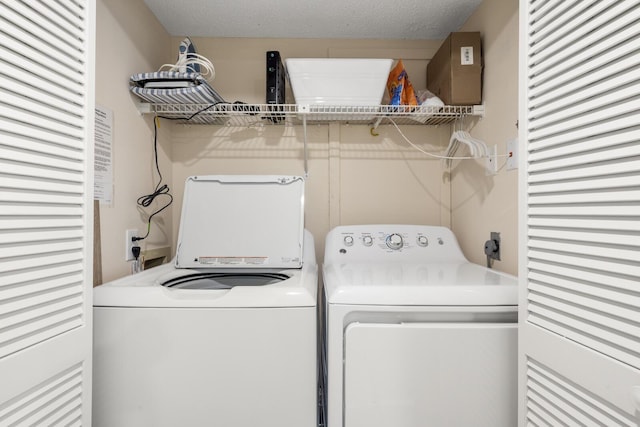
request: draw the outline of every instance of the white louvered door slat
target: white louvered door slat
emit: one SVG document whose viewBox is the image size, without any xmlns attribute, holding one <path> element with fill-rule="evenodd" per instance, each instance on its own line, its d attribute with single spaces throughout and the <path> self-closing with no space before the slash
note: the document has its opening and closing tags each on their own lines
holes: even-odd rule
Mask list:
<svg viewBox="0 0 640 427">
<path fill-rule="evenodd" d="M 533 89 L 533 93 L 573 78 L 584 71 L 592 69 L 597 65 L 597 61 L 586 61 L 594 53 L 600 54 L 606 58 L 606 54 L 633 34 L 625 29 L 626 24 L 633 23 L 638 16 L 638 11 L 634 9 L 633 2 L 609 0 L 596 2 L 596 6 L 585 10 L 583 14 L 575 16 L 568 25 L 566 20 L 548 33 L 535 33 L 536 42 L 529 52 L 536 57 L 530 62 L 531 78 L 531 83 L 539 87 Z M 616 28 L 607 26 L 607 22 L 616 22 Z M 552 82 L 550 77 L 556 77 Z M 568 75 L 564 74 L 569 71 Z"/>
<path fill-rule="evenodd" d="M 61 168 L 45 167 L 41 167 L 34 163 L 14 161 L 8 159 L 2 162 L 2 166 L 3 172 L 15 176 L 19 176 L 20 175 L 29 177 L 35 175 L 39 179 L 75 182 L 81 183 L 82 176 L 77 172 L 65 170 Z M 42 161 L 45 166 L 50 162 L 50 158 L 43 157 Z"/>
<path fill-rule="evenodd" d="M 29 420 L 33 420 L 49 414 L 43 414 L 42 407 L 48 407 L 47 403 L 53 400 L 57 400 L 66 395 L 75 395 L 75 406 L 78 410 L 81 403 L 82 375 L 82 366 L 76 365 L 71 368 L 62 372 L 50 379 L 40 384 L 35 388 L 30 390 L 10 405 L 0 408 L 0 418 L 7 423 L 5 425 L 17 426 L 24 425 L 38 425 L 33 422 L 29 423 Z M 76 414 L 73 418 L 77 418 Z M 81 425 L 77 423 L 73 425 Z"/>
<path fill-rule="evenodd" d="M 598 3 L 598 0 L 591 0 L 587 1 L 581 0 L 571 0 L 559 4 L 540 2 L 540 6 L 531 11 L 532 22 L 530 31 L 540 34 L 549 33 L 553 34 L 565 24 L 566 20 L 575 19 L 575 15 L 581 12 L 586 8 Z"/>
<path fill-rule="evenodd" d="M 640 386 L 640 181 L 640 86 L 638 78 L 640 63 L 640 0 L 624 1 L 611 0 L 572 2 L 557 0 L 521 0 L 520 5 L 520 71 L 520 139 L 523 143 L 520 171 L 520 248 L 519 273 L 522 289 L 520 303 L 520 426 L 537 426 L 640 426 L 640 402 L 635 402 L 632 394 L 635 386 Z"/>
<path fill-rule="evenodd" d="M 43 181 L 36 183 L 13 177 L 3 179 L 3 181 L 7 187 L 13 188 L 14 190 L 31 191 L 37 190 L 64 193 L 74 193 L 79 192 L 83 189 L 78 183 L 56 182 L 45 182 Z M 2 156 L 1 149 L 0 150 L 0 158 Z M 2 223 L 0 223 L 0 230 L 2 227 Z"/>
<path fill-rule="evenodd" d="M 17 86 L 37 88 L 37 93 L 41 93 L 44 98 L 50 102 L 55 99 L 62 103 L 67 102 L 66 109 L 82 108 L 82 96 L 81 92 L 75 92 L 68 87 L 62 86 L 59 80 L 51 80 L 51 78 L 56 78 L 55 74 L 26 60 L 19 52 L 7 51 L 1 51 L 0 54 L 4 62 L 3 66 L 10 77 L 9 79 L 4 79 L 0 81 L 0 88 L 7 90 L 13 89 Z M 20 73 L 25 67 L 29 67 L 30 73 L 25 75 Z M 15 84 L 10 84 L 11 80 L 15 80 Z M 28 91 L 33 96 L 34 92 Z"/>
<path fill-rule="evenodd" d="M 76 72 L 80 77 L 82 70 L 82 64 L 74 59 L 74 55 L 69 55 L 55 44 L 50 42 L 53 40 L 45 30 L 34 28 L 32 24 L 25 19 L 20 19 L 19 15 L 10 13 L 1 15 L 6 22 L 13 24 L 5 27 L 6 35 L 13 40 L 20 40 L 22 43 L 22 48 L 27 50 L 23 52 L 26 57 L 39 60 L 43 64 L 47 63 L 51 60 L 58 62 L 70 72 Z"/>
<path fill-rule="evenodd" d="M 59 134 L 54 134 L 41 129 L 32 127 L 29 123 L 24 123 L 7 120 L 0 116 L 0 133 L 3 137 L 3 141 L 5 141 L 13 147 L 22 147 L 14 143 L 21 141 L 29 141 L 29 147 L 36 145 L 37 149 L 44 153 L 48 150 L 57 150 L 67 148 L 72 149 L 77 146 L 77 140 L 67 135 Z M 41 147 L 44 144 L 53 144 L 50 148 Z"/>
<path fill-rule="evenodd" d="M 619 282 L 612 281 L 612 286 L 603 289 L 600 283 L 587 280 L 587 278 L 582 278 L 578 281 L 571 277 L 563 276 L 556 270 L 550 270 L 547 275 L 542 275 L 535 273 L 530 274 L 530 287 L 535 291 L 535 283 L 538 282 L 546 283 L 549 274 L 553 274 L 554 278 L 552 285 L 557 287 L 562 290 L 565 289 L 570 290 L 566 295 L 578 295 L 582 294 L 586 295 L 594 300 L 598 299 L 602 301 L 597 305 L 603 305 L 608 303 L 608 301 L 617 301 L 621 291 L 633 289 L 633 284 L 629 283 Z M 629 307 L 622 310 L 635 312 L 633 307 L 637 307 L 640 303 L 640 297 L 636 296 L 631 296 L 623 302 Z"/>
<path fill-rule="evenodd" d="M 82 38 L 86 31 L 87 21 L 81 18 L 83 10 L 86 6 L 86 0 L 74 1 L 70 0 L 68 1 L 46 2 L 42 2 L 40 3 L 46 7 L 41 9 L 47 16 L 51 16 L 53 21 L 58 15 L 60 19 L 55 21 L 60 27 L 62 29 L 68 28 L 70 26 L 83 30 L 77 35 Z M 48 11 L 54 12 L 56 15 L 51 15 Z"/>
<path fill-rule="evenodd" d="M 581 282 L 579 286 L 569 278 L 556 278 L 549 280 L 546 276 L 544 281 L 537 281 L 532 278 L 530 284 L 531 298 L 545 301 L 544 305 L 550 308 L 564 307 L 566 314 L 577 316 L 586 316 L 581 312 L 590 311 L 588 315 L 591 319 L 603 325 L 607 325 L 615 330 L 614 335 L 620 332 L 632 338 L 637 331 L 636 326 L 640 321 L 640 313 L 630 303 L 638 302 L 638 297 L 622 301 L 615 292 L 608 291 L 609 300 L 605 300 L 606 291 L 599 292 L 595 291 L 589 292 L 589 287 Z M 628 346 L 637 351 L 640 342 L 632 342 Z M 615 316 L 610 314 L 616 312 Z"/>
<path fill-rule="evenodd" d="M 12 252 L 8 251 L 0 251 L 0 256 L 15 257 L 26 256 L 30 255 L 35 256 L 50 253 L 71 252 L 75 252 L 82 249 L 83 245 L 79 241 L 82 239 L 75 239 L 75 241 L 49 241 L 27 242 L 30 243 Z M 37 261 L 46 261 L 41 258 Z"/>
<path fill-rule="evenodd" d="M 603 228 L 598 228 L 591 232 L 587 230 L 581 229 L 576 231 L 566 230 L 572 224 L 565 224 L 565 231 L 560 231 L 556 229 L 530 227 L 530 236 L 542 239 L 560 239 L 586 243 L 596 241 L 601 239 L 619 246 L 624 245 L 632 246 L 636 241 L 636 236 L 625 234 L 605 234 Z M 549 224 L 553 226 L 557 224 Z"/>
<path fill-rule="evenodd" d="M 30 216 L 39 218 L 43 218 L 43 212 L 42 207 L 25 204 L 22 206 L 10 206 L 3 207 L 3 213 L 5 217 L 12 218 L 18 216 Z M 64 217 L 82 216 L 84 212 L 81 206 L 48 206 L 45 218 L 50 216 L 57 217 L 63 216 Z"/>
<path fill-rule="evenodd" d="M 76 157 L 75 152 L 71 152 L 63 153 L 61 150 L 57 155 L 53 155 L 49 152 L 45 153 L 37 151 L 37 147 L 31 147 L 31 149 L 11 148 L 12 149 L 0 148 L 0 155 L 4 162 L 9 163 L 10 161 L 16 165 L 21 164 L 41 166 L 46 166 L 52 169 L 65 170 L 75 174 L 83 170 L 82 165 L 82 161 Z M 67 183 L 61 181 L 60 186 L 67 186 Z M 17 177 L 10 178 L 15 181 L 21 178 Z M 25 183 L 29 183 L 28 179 L 21 179 Z M 64 156 L 70 153 L 73 157 Z M 71 181 L 82 182 L 77 179 Z"/>
<path fill-rule="evenodd" d="M 533 184 L 540 182 L 554 182 L 561 179 L 568 179 L 591 178 L 602 176 L 606 176 L 610 174 L 610 167 L 607 165 L 589 166 L 573 169 L 568 169 L 572 166 L 577 166 L 585 164 L 601 162 L 607 160 L 615 161 L 619 159 L 628 159 L 632 157 L 640 155 L 640 150 L 636 147 L 625 147 L 619 149 L 615 148 L 606 153 L 578 155 L 572 162 L 550 160 L 550 163 L 556 163 L 556 165 L 548 165 L 554 169 L 563 169 L 559 171 L 550 170 L 544 177 L 539 176 L 533 177 L 530 182 Z M 625 161 L 621 162 L 617 162 L 617 169 L 619 174 L 624 173 L 632 173 L 637 165 L 632 161 Z"/>
<path fill-rule="evenodd" d="M 29 52 L 35 54 L 34 50 L 29 48 L 23 44 L 16 45 L 16 40 L 0 33 L 0 46 L 3 46 L 5 50 L 0 51 L 2 58 L 6 61 L 8 68 L 20 68 L 29 70 L 31 74 L 42 80 L 50 81 L 50 85 L 58 85 L 61 91 L 67 95 L 78 94 L 76 98 L 81 105 L 82 82 L 78 80 L 81 77 L 75 74 L 66 74 L 63 65 L 44 55 L 39 55 L 33 58 L 27 56 Z M 26 52 L 21 49 L 30 51 Z"/>
<path fill-rule="evenodd" d="M 27 100 L 34 100 L 42 104 L 43 106 L 55 108 L 72 115 L 79 116 L 83 114 L 81 105 L 76 105 L 49 93 L 55 90 L 55 87 L 51 87 L 46 90 L 42 86 L 36 89 L 31 85 L 41 83 L 34 79 L 27 78 L 24 80 L 31 80 L 31 83 L 19 81 L 13 79 L 0 76 L 0 88 L 7 93 L 12 93 L 18 95 Z"/>
<path fill-rule="evenodd" d="M 3 16 L 11 16 L 12 19 L 7 19 L 8 22 L 31 22 L 36 25 L 29 27 L 39 36 L 46 35 L 53 38 L 58 45 L 64 45 L 75 50 L 82 50 L 84 37 L 78 37 L 77 33 L 73 33 L 66 31 L 52 31 L 51 27 L 56 26 L 60 26 L 63 30 L 66 24 L 50 14 L 47 15 L 47 9 L 43 8 L 40 4 L 33 2 L 26 4 L 19 2 L 4 2 L 3 6 Z M 74 27 L 81 28 L 82 23 L 78 22 Z M 41 13 L 44 9 L 44 14 Z"/>
<path fill-rule="evenodd" d="M 542 139 L 549 136 L 562 134 L 567 129 L 571 129 L 582 130 L 586 127 L 591 126 L 600 121 L 605 121 L 608 119 L 616 119 L 632 111 L 637 111 L 639 107 L 636 100 L 630 100 L 622 104 L 614 103 L 609 104 L 604 108 L 601 107 L 599 111 L 588 110 L 586 114 L 576 116 L 572 115 L 567 115 L 565 120 L 556 123 L 553 125 L 530 130 L 531 139 Z M 553 118 L 549 120 L 557 120 L 557 118 Z M 544 120 L 540 120 L 542 126 Z"/>
<path fill-rule="evenodd" d="M 23 286 L 17 287 L 7 291 L 7 297 L 17 301 L 13 304 L 17 304 L 20 300 L 29 298 L 40 303 L 46 302 L 45 299 L 50 300 L 54 300 L 63 297 L 67 297 L 71 296 L 75 284 L 82 281 L 82 276 L 79 272 L 75 274 L 59 275 L 47 278 L 46 280 L 40 282 L 24 284 Z M 5 314 L 12 311 L 12 309 L 3 307 L 2 310 Z"/>
<path fill-rule="evenodd" d="M 81 228 L 83 224 L 81 217 L 48 217 L 38 217 L 34 218 L 24 217 L 16 218 L 0 221 L 0 230 L 25 229 L 23 230 L 38 229 L 47 227 L 56 228 Z"/>
<path fill-rule="evenodd" d="M 16 273 L 23 277 L 29 277 L 28 274 L 25 274 L 25 270 L 33 269 L 35 263 L 40 268 L 54 268 L 59 265 L 69 263 L 81 264 L 83 260 L 83 256 L 78 251 L 70 252 L 66 252 L 54 252 L 53 253 L 41 252 L 33 254 L 33 259 L 23 259 L 26 257 L 16 257 L 17 259 L 5 262 L 0 267 L 0 273 L 8 277 L 7 282 L 12 280 L 11 274 Z M 81 292 L 80 286 L 77 292 Z"/>
<path fill-rule="evenodd" d="M 37 111 L 39 115 L 42 119 L 46 119 L 59 124 L 62 129 L 67 128 L 68 131 L 63 132 L 72 135 L 77 135 L 77 129 L 75 126 L 77 122 L 78 112 L 76 107 L 76 114 L 63 110 L 58 107 L 54 107 L 47 105 L 46 100 L 39 98 L 34 98 L 40 94 L 27 90 L 23 90 L 19 87 L 15 87 L 13 92 L 5 91 L 3 94 L 3 100 L 9 107 L 28 109 L 33 111 Z M 33 98 L 28 97 L 30 94 Z M 20 93 L 15 92 L 20 91 Z"/>
<path fill-rule="evenodd" d="M 90 425 L 92 322 L 92 200 L 94 76 L 95 0 L 77 1 L 0 1 L 0 167 L 0 384 L 0 426 L 45 425 Z"/>
<path fill-rule="evenodd" d="M 612 263 L 618 263 L 625 264 L 628 260 L 639 267 L 632 269 L 640 274 L 640 263 L 638 259 L 638 250 L 633 246 L 625 247 L 621 246 L 617 247 L 601 246 L 599 243 L 600 239 L 606 239 L 606 236 L 597 236 L 597 238 L 587 242 L 582 242 L 570 243 L 564 242 L 557 236 L 552 239 L 535 238 L 534 234 L 530 234 L 530 249 L 536 249 L 541 252 L 567 253 L 577 255 L 583 258 L 596 257 L 602 259 L 606 253 L 606 258 L 610 259 Z M 534 257 L 538 252 L 532 250 L 529 256 Z"/>
<path fill-rule="evenodd" d="M 0 201 L 4 202 L 8 200 L 14 203 L 31 203 L 37 198 L 39 203 L 59 204 L 60 205 L 73 205 L 78 202 L 78 197 L 82 197 L 82 193 L 78 194 L 61 193 L 46 193 L 42 190 L 40 194 L 35 195 L 24 191 L 17 192 L 9 191 L 4 192 L 0 191 Z"/>
<path fill-rule="evenodd" d="M 19 122 L 28 123 L 32 126 L 36 126 L 46 132 L 58 133 L 81 141 L 83 137 L 83 129 L 74 127 L 64 123 L 59 119 L 61 118 L 43 116 L 40 110 L 29 112 L 23 112 L 15 108 L 26 106 L 27 102 L 23 102 L 18 107 L 10 104 L 0 105 L 0 115 L 5 117 L 12 116 L 14 120 Z M 33 107 L 35 108 L 37 104 L 33 103 Z"/>
<path fill-rule="evenodd" d="M 36 283 L 40 286 L 47 286 L 48 280 L 53 278 L 64 277 L 62 279 L 75 284 L 75 280 L 65 276 L 71 276 L 83 273 L 82 270 L 78 270 L 77 266 L 68 264 L 64 265 L 55 266 L 50 266 L 46 271 L 34 272 L 30 274 L 26 273 L 13 275 L 10 280 L 7 281 L 7 298 L 12 297 L 11 289 L 16 289 L 18 284 L 21 292 L 27 291 L 22 289 L 25 285 L 25 283 Z"/>
<path fill-rule="evenodd" d="M 551 397 L 546 401 L 557 406 L 560 411 L 571 415 L 574 420 L 579 421 L 578 425 L 585 426 L 589 425 L 598 426 L 631 426 L 635 425 L 628 417 L 613 408 L 601 405 L 593 395 L 587 391 L 566 384 L 562 378 L 546 367 L 531 362 L 527 365 L 530 370 L 530 375 L 528 379 L 531 395 L 545 395 Z M 568 425 L 576 425 L 575 421 Z"/>
<path fill-rule="evenodd" d="M 543 115 L 551 113 L 554 110 L 560 108 L 583 108 L 582 102 L 589 100 L 595 94 L 605 94 L 612 90 L 618 90 L 624 85 L 634 83 L 633 75 L 628 74 L 624 74 L 620 76 L 614 76 L 606 80 L 594 80 L 591 75 L 582 75 L 557 89 L 561 93 L 574 95 L 572 99 L 564 97 L 556 97 L 552 98 L 549 94 L 541 91 L 532 106 L 536 108 L 535 115 Z M 616 59 L 620 70 L 634 67 L 638 65 L 638 58 L 624 58 L 622 50 L 629 52 L 633 50 L 633 46 L 629 42 L 618 46 L 614 49 L 605 55 Z M 577 105 L 572 101 L 577 98 L 581 98 L 581 104 Z M 589 85 L 588 90 L 584 85 Z"/>
</svg>

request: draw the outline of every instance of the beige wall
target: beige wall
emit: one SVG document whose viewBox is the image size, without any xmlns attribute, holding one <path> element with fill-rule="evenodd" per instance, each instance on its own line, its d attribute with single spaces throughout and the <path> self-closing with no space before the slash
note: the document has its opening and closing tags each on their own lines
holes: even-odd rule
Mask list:
<svg viewBox="0 0 640 427">
<path fill-rule="evenodd" d="M 153 71 L 163 63 L 171 61 L 170 37 L 149 11 L 141 0 L 97 0 L 96 104 L 113 111 L 114 120 L 113 163 L 114 169 L 113 204 L 100 206 L 103 281 L 109 281 L 130 273 L 130 264 L 124 261 L 125 229 L 137 229 L 142 233 L 146 232 L 146 216 L 138 210 L 136 203 L 138 197 L 152 192 L 157 179 L 153 162 L 153 125 L 151 116 L 144 117 L 139 114 L 135 106 L 135 101 L 128 89 L 128 77 L 137 72 Z M 143 249 L 166 246 L 172 242 L 172 216 L 170 210 L 162 213 L 152 227 L 150 237 L 141 244 Z M 160 133 L 159 154 L 160 167 L 165 178 L 171 183 L 170 143 L 165 129 Z"/>
<path fill-rule="evenodd" d="M 408 223 L 449 225 L 454 229 L 468 258 L 484 265 L 483 245 L 491 230 L 501 232 L 503 243 L 503 261 L 495 263 L 495 268 L 516 273 L 516 203 L 517 173 L 503 168 L 496 177 L 485 177 L 483 162 L 455 161 L 450 182 L 441 162 L 418 152 L 403 140 L 393 126 L 384 124 L 378 128 L 379 136 L 371 136 L 368 126 L 341 124 L 308 126 L 309 172 L 306 189 L 306 227 L 315 235 L 317 254 L 322 262 L 325 234 L 335 225 L 362 223 Z M 180 37 L 169 37 L 140 0 L 98 0 L 97 103 L 115 112 L 115 199 L 113 205 L 101 207 L 104 281 L 129 274 L 129 264 L 124 261 L 124 232 L 128 227 L 145 231 L 146 217 L 137 210 L 135 199 L 152 191 L 156 182 L 153 161 L 151 117 L 137 114 L 134 99 L 127 90 L 127 79 L 132 73 L 155 70 L 162 63 L 174 61 Z M 299 126 L 228 127 L 224 126 L 174 125 L 163 120 L 160 135 L 160 160 L 162 171 L 175 197 L 174 205 L 154 223 L 146 248 L 176 246 L 184 180 L 187 176 L 199 174 L 304 174 L 302 130 Z M 265 51 L 278 49 L 283 57 L 379 57 L 402 58 L 414 87 L 419 90 L 426 86 L 425 70 L 428 60 L 438 48 L 440 41 L 376 40 L 242 39 L 215 39 L 193 38 L 198 51 L 214 63 L 216 75 L 213 85 L 227 101 L 263 103 L 265 88 Z M 498 146 L 500 155 L 505 153 L 506 140 L 516 136 L 517 104 L 517 1 L 486 0 L 462 30 L 480 30 L 483 34 L 485 62 L 484 97 L 487 113 L 484 119 L 467 118 L 464 125 L 473 135 Z M 441 153 L 448 142 L 451 130 L 449 126 L 431 127 L 417 125 L 401 127 L 406 136 L 427 151 Z M 288 88 L 287 101 L 293 103 L 292 91 Z"/>
<path fill-rule="evenodd" d="M 368 125 L 322 125 L 308 126 L 309 172 L 305 197 L 305 225 L 315 237 L 318 260 L 323 261 L 324 237 L 333 226 L 344 224 L 369 223 L 392 223 L 449 224 L 449 184 L 443 180 L 442 162 L 431 159 L 408 145 L 391 125 L 383 124 L 378 128 L 379 136 L 372 136 Z M 211 60 L 216 68 L 214 87 L 228 101 L 265 103 L 265 51 L 278 49 L 283 57 L 381 57 L 402 58 L 414 86 L 419 90 L 426 86 L 426 63 L 440 44 L 436 41 L 323 40 L 272 39 L 193 39 L 198 51 Z M 291 174 L 300 175 L 304 173 L 302 128 L 298 126 L 230 127 L 218 126 L 177 125 L 173 129 L 173 185 L 177 205 L 181 204 L 184 179 L 192 174 Z M 440 153 L 448 141 L 449 127 L 405 126 L 402 130 L 406 136 L 425 150 Z M 177 212 L 174 216 L 174 230 L 180 225 Z M 292 104 L 293 98 L 289 89 L 287 97 Z M 177 46 L 181 38 L 174 38 L 173 45 Z"/>
<path fill-rule="evenodd" d="M 452 228 L 460 240 L 463 251 L 471 261 L 482 264 L 487 262 L 482 249 L 492 230 L 501 233 L 501 261 L 494 262 L 494 268 L 517 275 L 517 187 L 518 175 L 517 170 L 507 170 L 505 165 L 506 159 L 502 156 L 498 161 L 499 171 L 496 176 L 485 176 L 484 161 L 456 161 L 452 170 L 451 206 Z M 487 113 L 482 120 L 468 120 L 465 126 L 473 136 L 484 140 L 490 147 L 497 145 L 499 155 L 506 155 L 506 141 L 517 137 L 518 100 L 518 0 L 485 0 L 460 31 L 478 31 L 482 32 L 484 62 L 483 99 Z"/>
<path fill-rule="evenodd" d="M 403 223 L 448 224 L 448 209 L 443 212 L 442 203 L 448 204 L 448 184 L 442 182 L 443 171 L 441 162 L 428 159 L 399 140 L 395 130 L 387 126 L 380 127 L 380 136 L 372 137 L 367 126 L 311 125 L 308 129 L 309 175 L 306 186 L 305 201 L 305 225 L 315 237 L 317 256 L 321 263 L 324 247 L 324 237 L 332 227 L 342 224 L 369 223 Z M 184 180 L 191 175 L 216 174 L 281 174 L 304 175 L 302 129 L 298 126 L 267 126 L 260 128 L 235 128 L 215 126 L 174 126 L 173 131 L 173 172 L 176 206 L 181 205 Z M 416 125 L 402 131 L 427 150 L 440 152 L 448 136 L 448 129 L 427 129 Z M 178 230 L 179 214 L 174 209 L 174 230 Z"/>
</svg>

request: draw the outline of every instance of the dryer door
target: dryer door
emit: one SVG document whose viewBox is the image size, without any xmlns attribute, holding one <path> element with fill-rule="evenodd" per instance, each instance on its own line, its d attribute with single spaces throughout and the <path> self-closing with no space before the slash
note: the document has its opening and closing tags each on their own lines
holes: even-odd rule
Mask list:
<svg viewBox="0 0 640 427">
<path fill-rule="evenodd" d="M 517 325 L 512 323 L 422 323 L 379 324 L 351 323 L 345 331 L 344 412 L 344 427 L 412 427 L 419 426 L 442 427 L 514 427 L 517 416 Z"/>
</svg>

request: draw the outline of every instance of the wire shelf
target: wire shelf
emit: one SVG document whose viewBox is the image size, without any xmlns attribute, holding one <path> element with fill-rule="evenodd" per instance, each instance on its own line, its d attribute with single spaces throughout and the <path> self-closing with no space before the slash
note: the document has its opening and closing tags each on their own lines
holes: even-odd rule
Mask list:
<svg viewBox="0 0 640 427">
<path fill-rule="evenodd" d="M 306 124 L 334 122 L 377 125 L 384 124 L 384 119 L 391 119 L 397 124 L 408 125 L 437 125 L 450 123 L 469 115 L 482 115 L 482 106 L 446 106 L 442 107 L 420 106 L 396 106 L 386 105 L 364 106 L 310 105 L 290 104 L 262 104 L 221 103 L 217 104 L 140 104 L 140 110 L 144 113 L 151 113 L 163 118 L 175 120 L 181 123 L 208 124 L 234 126 L 248 126 L 266 124 L 283 124 L 296 125 L 301 124 L 306 120 Z"/>
</svg>

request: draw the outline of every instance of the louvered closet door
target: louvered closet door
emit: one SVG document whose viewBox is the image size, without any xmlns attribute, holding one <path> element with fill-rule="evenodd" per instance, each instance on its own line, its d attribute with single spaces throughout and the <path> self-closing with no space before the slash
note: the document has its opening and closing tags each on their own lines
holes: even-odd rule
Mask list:
<svg viewBox="0 0 640 427">
<path fill-rule="evenodd" d="M 94 36 L 95 32 L 95 1 L 74 0 L 1 0 L 0 5 L 0 426 L 19 426 L 90 425 L 91 370 L 92 172 Z"/>
<path fill-rule="evenodd" d="M 640 1 L 548 0 L 521 0 L 520 5 L 521 64 L 520 119 L 524 155 L 520 162 L 521 240 L 520 426 L 639 426 L 640 390 Z"/>
</svg>

